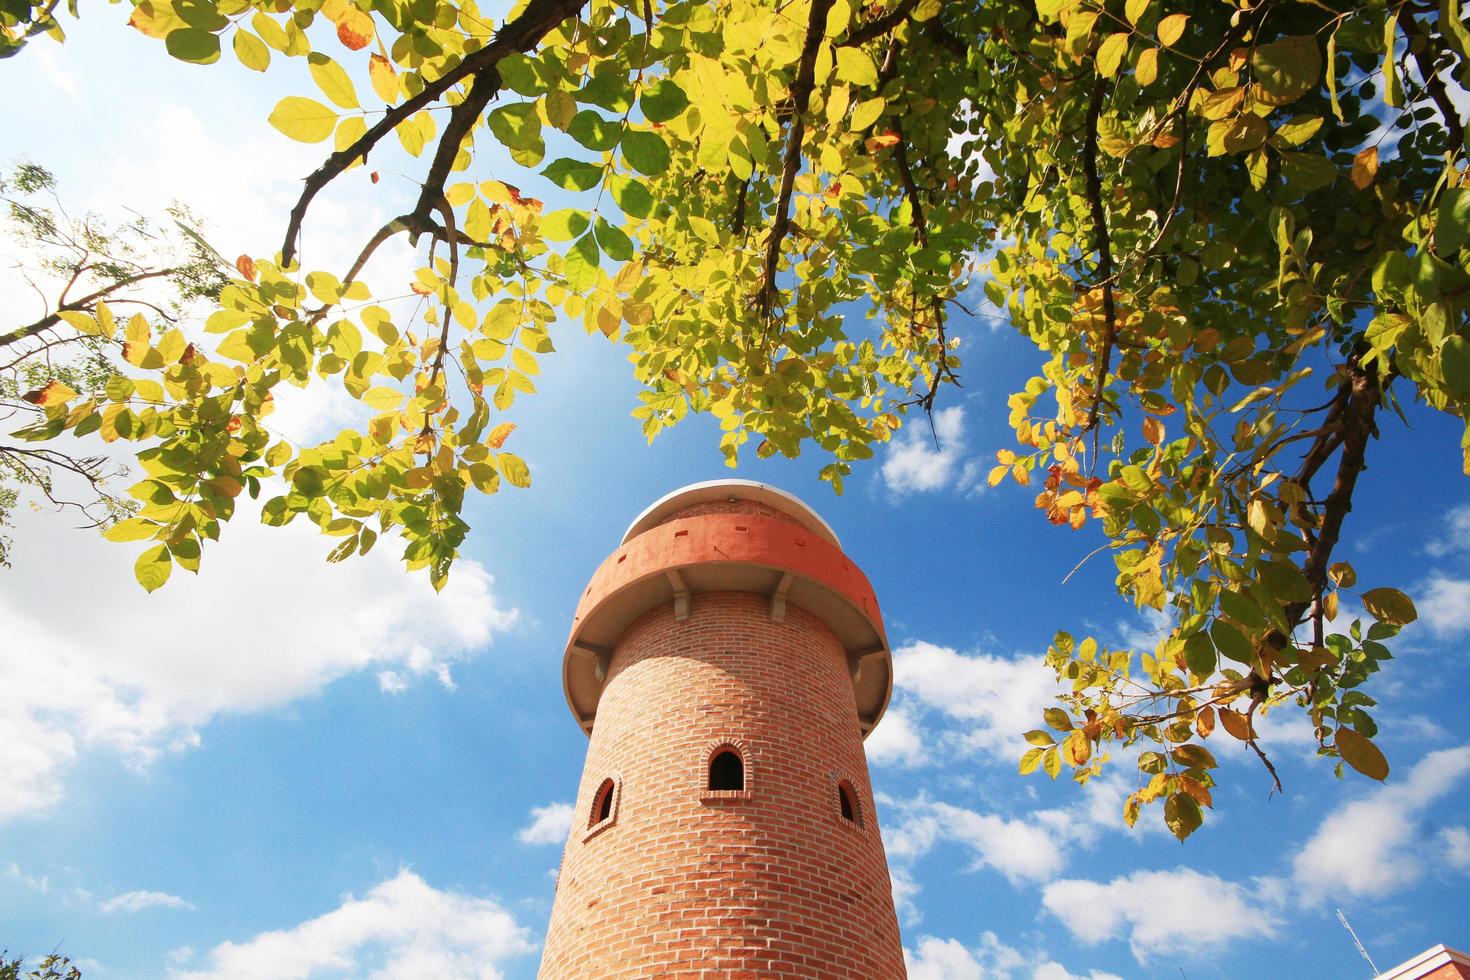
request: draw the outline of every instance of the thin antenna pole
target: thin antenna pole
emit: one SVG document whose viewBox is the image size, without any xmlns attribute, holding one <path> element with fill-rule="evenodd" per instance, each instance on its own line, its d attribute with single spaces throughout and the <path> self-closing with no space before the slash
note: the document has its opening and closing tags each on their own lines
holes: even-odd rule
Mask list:
<svg viewBox="0 0 1470 980">
<path fill-rule="evenodd" d="M 1373 972 L 1375 978 L 1379 975 L 1379 971 L 1340 908 L 1335 909 L 1337 917 L 1344 927 L 1349 933 L 1359 953 L 1368 963 Z"/>
</svg>

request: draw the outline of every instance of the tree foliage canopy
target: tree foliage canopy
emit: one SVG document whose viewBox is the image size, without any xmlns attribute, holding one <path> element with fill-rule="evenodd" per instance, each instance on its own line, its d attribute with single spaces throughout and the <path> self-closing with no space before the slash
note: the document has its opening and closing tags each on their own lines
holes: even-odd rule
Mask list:
<svg viewBox="0 0 1470 980">
<path fill-rule="evenodd" d="M 27 393 L 37 419 L 16 436 L 44 444 L 69 432 L 140 442 L 139 512 L 106 533 L 147 543 L 137 575 L 150 590 L 197 562 L 244 490 L 268 493 L 266 523 L 306 518 L 340 541 L 331 560 L 367 551 L 385 530 L 404 535 L 406 562 L 442 585 L 465 534 L 464 494 L 530 481 L 501 414 L 534 386 L 558 319 L 626 344 L 643 390 L 635 412 L 650 437 L 694 411 L 719 418 L 725 455 L 821 452 L 835 487 L 917 408 L 929 410 L 962 372 L 951 320 L 976 290 L 1038 349 L 1039 373 L 1009 400 L 1017 445 L 999 451 L 991 480 L 1040 485 L 1036 506 L 1059 526 L 1101 522 L 1124 595 L 1168 618 L 1156 650 L 1113 650 L 1059 633 L 1047 659 L 1072 684 L 1020 768 L 1092 777 L 1114 746 L 1150 742 L 1125 818 L 1157 799 L 1174 834 L 1187 837 L 1210 805 L 1214 757 L 1203 744 L 1220 730 L 1255 747 L 1256 712 L 1297 706 L 1309 715 L 1322 752 L 1377 780 L 1387 775 L 1364 685 L 1389 655 L 1383 643 L 1417 615 L 1408 596 L 1383 585 L 1357 593 L 1355 570 L 1334 557 L 1358 479 L 1389 410 L 1408 397 L 1463 419 L 1470 401 L 1470 213 L 1462 87 L 1470 82 L 1470 39 L 1457 2 L 1054 0 L 1012 4 L 921 0 L 526 0 L 497 20 L 469 0 L 140 0 L 127 22 L 182 60 L 209 65 L 225 51 L 256 72 L 280 58 L 305 58 L 319 91 L 282 99 L 268 121 L 291 139 L 325 145 L 273 255 L 242 256 L 204 325 L 216 344 L 191 343 L 181 329 L 98 303 L 59 314 L 77 338 L 103 338 L 130 367 L 128 377 L 85 392 L 56 379 Z M 365 165 L 389 136 L 424 164 L 415 207 L 386 220 L 348 269 L 304 270 L 296 259 L 315 195 L 350 168 Z M 363 424 L 315 447 L 275 440 L 264 424 L 278 383 L 339 385 L 363 404 Z M 412 319 L 396 316 L 359 278 L 375 249 L 400 234 L 426 246 Z M 23 2 L 0 22 L 13 48 L 42 20 Z M 1355 594 L 1373 621 L 1333 632 L 1343 594 Z M 549 211 L 532 194 L 547 183 L 576 194 L 574 206 Z"/>
</svg>

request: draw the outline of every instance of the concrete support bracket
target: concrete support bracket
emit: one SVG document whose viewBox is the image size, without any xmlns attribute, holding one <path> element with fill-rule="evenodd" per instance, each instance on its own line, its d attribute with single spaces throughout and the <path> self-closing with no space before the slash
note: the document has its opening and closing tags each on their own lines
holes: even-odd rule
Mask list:
<svg viewBox="0 0 1470 980">
<path fill-rule="evenodd" d="M 690 594 L 684 579 L 677 568 L 666 570 L 666 576 L 674 592 L 674 615 L 676 621 L 684 621 L 688 619 L 690 612 Z"/>
<path fill-rule="evenodd" d="M 783 623 L 786 613 L 786 601 L 787 593 L 794 579 L 793 573 L 785 572 L 782 576 L 771 596 L 770 603 L 770 618 L 772 622 Z"/>
</svg>

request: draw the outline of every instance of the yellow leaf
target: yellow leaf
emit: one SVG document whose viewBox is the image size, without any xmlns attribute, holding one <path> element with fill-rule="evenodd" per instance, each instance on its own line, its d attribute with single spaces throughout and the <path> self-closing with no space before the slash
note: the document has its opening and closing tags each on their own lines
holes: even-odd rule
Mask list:
<svg viewBox="0 0 1470 980">
<path fill-rule="evenodd" d="M 1369 738 L 1351 729 L 1344 727 L 1337 730 L 1335 738 L 1336 747 L 1343 760 L 1362 774 L 1376 780 L 1385 780 L 1389 773 L 1389 765 L 1382 753 Z"/>
<path fill-rule="evenodd" d="M 312 77 L 320 90 L 335 104 L 345 109 L 361 108 L 350 78 L 340 64 L 320 53 L 313 53 L 309 58 L 309 69 Z"/>
<path fill-rule="evenodd" d="M 486 439 L 486 444 L 489 448 L 499 450 L 503 445 L 510 434 L 516 427 L 516 423 L 501 423 L 491 430 Z"/>
<path fill-rule="evenodd" d="M 280 101 L 267 120 L 279 131 L 290 138 L 304 143 L 315 143 L 324 141 L 331 137 L 339 117 L 338 113 L 327 106 L 308 98 L 297 96 L 287 96 Z"/>
<path fill-rule="evenodd" d="M 1099 46 L 1096 56 L 1096 63 L 1099 74 L 1105 78 L 1111 78 L 1116 74 L 1127 51 L 1129 35 L 1125 32 L 1110 34 Z"/>
<path fill-rule="evenodd" d="M 385 57 L 379 54 L 372 54 L 369 63 L 369 76 L 374 91 L 383 102 L 393 104 L 397 100 L 399 89 L 399 82 L 397 74 L 390 61 Z"/>
<path fill-rule="evenodd" d="M 1135 76 L 1138 83 L 1142 88 L 1150 85 L 1156 80 L 1158 72 L 1158 65 L 1159 49 L 1150 47 L 1139 54 L 1135 70 Z"/>
<path fill-rule="evenodd" d="M 989 473 L 987 481 L 989 486 L 993 487 L 998 485 L 1004 478 L 1010 468 L 1008 464 L 1002 464 L 993 468 Z"/>
<path fill-rule="evenodd" d="M 1175 13 L 1161 19 L 1157 27 L 1157 35 L 1163 47 L 1171 47 L 1182 37 L 1190 15 L 1182 13 Z"/>
<path fill-rule="evenodd" d="M 404 397 L 402 392 L 383 386 L 376 386 L 369 389 L 361 396 L 361 400 L 372 408 L 382 411 L 397 409 L 402 403 Z"/>
</svg>

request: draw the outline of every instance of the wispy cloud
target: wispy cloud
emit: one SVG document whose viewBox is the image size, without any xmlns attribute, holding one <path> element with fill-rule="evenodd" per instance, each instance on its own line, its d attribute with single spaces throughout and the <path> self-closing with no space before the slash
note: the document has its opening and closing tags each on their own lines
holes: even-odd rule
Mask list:
<svg viewBox="0 0 1470 980">
<path fill-rule="evenodd" d="M 246 941 L 220 943 L 207 954 L 209 964 L 197 970 L 170 968 L 169 975 L 177 980 L 253 980 L 261 977 L 300 980 L 323 974 L 362 976 L 372 980 L 413 980 L 448 977 L 499 980 L 504 961 L 535 951 L 526 929 L 495 901 L 434 889 L 415 873 L 405 870 L 372 888 L 362 899 L 348 896 L 338 908 L 289 928 L 263 932 Z"/>
<path fill-rule="evenodd" d="M 65 772 L 85 747 L 105 747 L 133 766 L 145 766 L 162 754 L 198 745 L 197 729 L 219 713 L 271 708 L 317 691 L 336 678 L 367 668 L 450 681 L 449 666 L 485 647 L 517 618 L 496 600 L 491 576 L 475 561 L 461 560 L 444 591 L 435 595 L 424 576 L 406 576 L 389 540 L 368 555 L 329 567 L 321 560 L 326 547 L 314 528 L 301 522 L 281 528 L 264 527 L 242 497 L 241 509 L 218 545 L 210 547 L 198 577 L 178 572 L 164 590 L 148 596 L 132 583 L 134 551 L 52 522 L 38 522 L 16 546 L 28 572 L 9 581 L 0 598 L 0 691 L 0 818 L 42 812 L 62 797 Z M 265 616 L 284 627 L 276 633 L 243 628 L 233 618 Z"/>
<path fill-rule="evenodd" d="M 517 832 L 517 837 L 521 842 L 534 845 L 549 844 L 562 844 L 566 842 L 570 830 L 573 814 L 573 804 L 556 802 L 540 807 L 532 807 L 531 812 L 531 822 Z"/>
<path fill-rule="evenodd" d="M 1284 893 L 1277 879 L 1259 879 L 1250 887 L 1187 868 L 1160 871 L 1140 871 L 1103 883 L 1082 879 L 1058 880 L 1044 887 L 1043 905 L 1080 941 L 1091 946 L 1126 934 L 1134 957 L 1144 964 L 1150 955 L 1163 952 L 1203 952 L 1237 939 L 1273 937 L 1280 926 Z"/>
<path fill-rule="evenodd" d="M 157 891 L 133 891 L 118 895 L 99 904 L 99 908 L 103 913 L 121 912 L 137 912 L 151 907 L 190 909 L 195 908 L 192 904 L 177 896 Z"/>
<path fill-rule="evenodd" d="M 1425 850 L 1420 844 L 1433 833 L 1425 829 L 1423 819 L 1433 804 L 1451 792 L 1470 772 L 1470 745 L 1430 753 L 1411 769 L 1407 776 L 1375 790 L 1365 798 L 1343 805 L 1325 819 L 1296 856 L 1293 863 L 1294 878 L 1308 900 L 1320 900 L 1332 895 L 1382 896 L 1417 881 L 1425 873 Z M 1448 839 L 1449 855 L 1454 855 L 1454 839 Z"/>
<path fill-rule="evenodd" d="M 932 413 L 932 430 L 922 416 L 911 416 L 899 434 L 888 446 L 882 468 L 882 475 L 889 490 L 898 495 L 938 491 L 952 486 L 963 491 L 981 489 L 977 465 L 966 465 L 965 456 L 967 451 L 965 407 L 956 405 Z"/>
<path fill-rule="evenodd" d="M 1094 970 L 1084 974 L 1074 974 L 1041 950 L 1024 952 L 1003 942 L 993 932 L 982 933 L 978 946 L 970 947 L 956 939 L 943 939 L 926 935 L 920 936 L 912 949 L 905 949 L 909 980 L 1122 980 L 1113 974 Z"/>
</svg>

